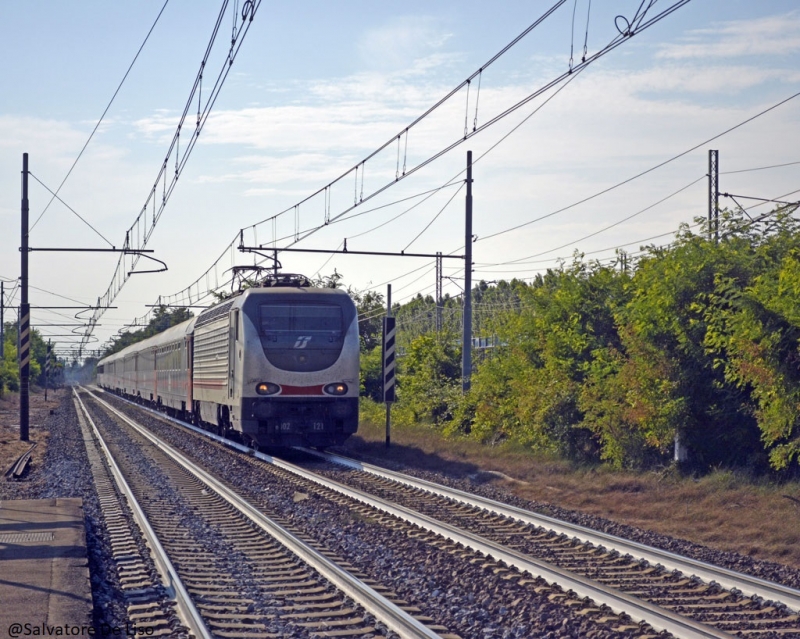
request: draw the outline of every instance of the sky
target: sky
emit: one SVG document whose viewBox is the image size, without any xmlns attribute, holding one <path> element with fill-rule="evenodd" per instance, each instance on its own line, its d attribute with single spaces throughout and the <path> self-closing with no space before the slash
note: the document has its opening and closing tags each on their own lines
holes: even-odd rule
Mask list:
<svg viewBox="0 0 800 639">
<path fill-rule="evenodd" d="M 0 2 L 0 268 L 9 307 L 19 305 L 21 154 L 29 153 L 30 247 L 121 248 L 129 228 L 150 234 L 146 246 L 168 271 L 115 277 L 118 253 L 30 252 L 30 303 L 34 306 L 96 305 L 114 280 L 112 308 L 102 313 L 88 348 L 98 348 L 159 302 L 209 304 L 208 289 L 228 290 L 232 266 L 272 263 L 236 249 L 241 228 L 245 244 L 328 250 L 370 251 L 463 254 L 466 155 L 473 151 L 473 280 L 529 278 L 579 253 L 609 263 L 620 248 L 634 255 L 646 244 L 668 244 L 678 227 L 708 213 L 708 149 L 720 151 L 720 191 L 750 197 L 799 199 L 800 96 L 707 143 L 703 143 L 800 92 L 800 7 L 792 0 L 693 0 L 582 69 L 580 61 L 601 51 L 634 16 L 642 0 L 568 0 L 489 66 L 485 64 L 553 6 L 553 1 L 322 2 L 260 3 L 212 107 L 174 186 L 175 152 L 168 152 L 222 6 L 221 0 L 74 1 Z M 314 276 L 341 273 L 345 286 L 384 293 L 391 282 L 394 302 L 434 293 L 434 260 L 426 257 L 387 257 L 283 252 L 279 257 L 283 270 Z M 208 98 L 217 72 L 227 65 L 234 20 L 249 4 L 229 1 L 205 70 L 200 102 Z M 80 340 L 63 336 L 74 328 L 47 325 L 76 322 L 74 310 L 33 308 L 32 324 L 62 349 Z M 58 194 L 65 204 L 50 201 L 94 129 L 162 8 L 163 12 L 102 122 Z M 154 228 L 150 196 L 164 161 L 171 194 Z M 457 296 L 463 275 L 463 260 L 446 258 L 444 292 Z M 492 124 L 483 126 L 569 70 L 571 49 L 575 74 Z M 197 93 L 181 130 L 180 154 L 196 128 Z M 405 133 L 406 128 L 482 68 L 481 73 Z M 675 0 L 657 0 L 647 18 L 671 6 Z M 160 206 L 165 186 L 162 180 L 155 189 Z M 133 223 L 148 205 L 147 222 Z M 134 270 L 153 269 L 141 259 Z M 747 207 L 759 201 L 736 198 Z"/>
</svg>

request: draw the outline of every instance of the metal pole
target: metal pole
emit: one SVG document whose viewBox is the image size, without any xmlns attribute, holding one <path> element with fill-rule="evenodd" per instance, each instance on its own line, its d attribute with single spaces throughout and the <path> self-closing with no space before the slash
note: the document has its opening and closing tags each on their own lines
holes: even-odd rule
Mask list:
<svg viewBox="0 0 800 639">
<path fill-rule="evenodd" d="M 46 403 L 48 397 L 49 375 L 50 364 L 51 346 L 51 340 L 48 340 L 47 349 L 47 354 L 45 364 L 45 389 L 44 398 Z"/>
<path fill-rule="evenodd" d="M 0 363 L 4 358 L 4 282 L 0 281 Z M 0 392 L 2 389 L 0 387 Z"/>
<path fill-rule="evenodd" d="M 391 440 L 391 402 L 386 402 L 386 412 L 385 435 L 385 443 L 387 450 L 390 446 Z M 387 317 L 392 317 L 392 309 L 391 292 L 392 288 L 391 284 L 387 284 Z"/>
<path fill-rule="evenodd" d="M 442 290 L 443 268 L 441 252 L 437 252 L 436 265 L 436 326 L 437 336 L 441 332 L 443 327 L 442 308 Z"/>
<path fill-rule="evenodd" d="M 21 215 L 21 295 L 19 327 L 20 412 L 20 441 L 29 441 L 29 386 L 30 364 L 30 311 L 28 297 L 28 241 L 29 219 L 28 184 L 28 154 L 24 152 L 23 157 Z"/>
<path fill-rule="evenodd" d="M 472 336 L 472 246 L 473 239 L 472 226 L 472 151 L 467 151 L 467 175 L 466 179 L 467 187 L 465 225 L 465 273 L 463 317 L 462 366 L 462 391 L 467 392 L 470 388 L 472 362 L 471 358 Z"/>
<path fill-rule="evenodd" d="M 718 243 L 719 237 L 719 169 L 718 150 L 709 150 L 709 171 L 708 175 L 709 179 L 708 208 L 708 226 L 709 240 L 713 236 Z"/>
<path fill-rule="evenodd" d="M 714 151 L 715 160 L 714 175 L 714 205 L 715 227 L 715 242 L 719 243 L 719 150 Z"/>
</svg>

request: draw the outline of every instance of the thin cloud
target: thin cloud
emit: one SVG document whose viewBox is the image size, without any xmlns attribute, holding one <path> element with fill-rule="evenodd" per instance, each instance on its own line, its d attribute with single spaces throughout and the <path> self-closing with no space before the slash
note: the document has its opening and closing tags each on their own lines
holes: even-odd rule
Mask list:
<svg viewBox="0 0 800 639">
<path fill-rule="evenodd" d="M 714 28 L 693 30 L 688 33 L 684 43 L 664 45 L 657 54 L 657 57 L 668 59 L 684 59 L 733 58 L 751 55 L 787 55 L 800 51 L 800 15 L 796 10 L 787 14 L 770 16 L 758 19 L 723 22 Z"/>
<path fill-rule="evenodd" d="M 784 70 L 778 69 L 766 70 L 756 66 L 746 65 L 724 66 L 720 65 L 704 66 L 689 64 L 684 64 L 653 69 L 628 75 L 629 86 L 636 91 L 679 93 L 685 92 L 697 94 L 735 94 L 775 81 L 791 81 Z"/>
<path fill-rule="evenodd" d="M 414 66 L 417 70 L 439 66 L 448 60 L 449 56 L 443 56 L 439 51 L 451 36 L 438 27 L 436 20 L 431 17 L 421 16 L 408 16 L 393 20 L 391 24 L 369 30 L 360 40 L 358 48 L 361 59 L 368 68 L 383 72 L 394 72 Z"/>
</svg>

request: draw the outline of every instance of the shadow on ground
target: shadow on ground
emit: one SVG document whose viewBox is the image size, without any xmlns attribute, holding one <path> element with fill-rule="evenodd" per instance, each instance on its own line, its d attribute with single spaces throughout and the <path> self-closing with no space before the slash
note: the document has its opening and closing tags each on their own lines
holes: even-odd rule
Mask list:
<svg viewBox="0 0 800 639">
<path fill-rule="evenodd" d="M 356 435 L 352 437 L 343 445 L 330 450 L 365 462 L 378 464 L 391 467 L 394 463 L 403 468 L 438 472 L 454 478 L 468 478 L 477 484 L 493 480 L 497 478 L 493 473 L 484 471 L 474 463 L 444 458 L 436 453 L 429 453 L 415 446 L 393 443 L 388 449 L 383 441 L 367 441 Z"/>
</svg>

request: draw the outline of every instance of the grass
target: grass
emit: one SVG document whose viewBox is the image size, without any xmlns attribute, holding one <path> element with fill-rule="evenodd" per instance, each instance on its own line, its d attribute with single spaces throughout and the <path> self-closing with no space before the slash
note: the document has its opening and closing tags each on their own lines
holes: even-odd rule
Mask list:
<svg viewBox="0 0 800 639">
<path fill-rule="evenodd" d="M 33 388 L 29 396 L 30 400 L 29 441 L 20 441 L 19 424 L 19 393 L 6 391 L 0 399 L 0 475 L 9 469 L 18 457 L 28 450 L 33 443 L 38 443 L 32 454 L 32 462 L 33 466 L 40 465 L 46 451 L 49 432 L 41 427 L 50 411 L 58 408 L 64 391 L 49 390 L 47 403 L 45 402 L 43 391 Z M 3 484 L 0 484 L 0 497 L 4 495 Z"/>
<path fill-rule="evenodd" d="M 385 449 L 385 424 L 370 413 L 360 426 L 359 434 L 346 444 L 346 448 L 376 462 L 391 459 L 419 469 L 440 471 L 453 476 L 498 482 L 518 496 L 605 517 L 623 523 L 690 540 L 717 549 L 731 551 L 800 568 L 800 484 L 795 482 L 778 485 L 725 470 L 717 470 L 702 478 L 683 477 L 672 471 L 638 473 L 614 471 L 604 467 L 581 467 L 562 460 L 537 455 L 517 445 L 504 444 L 490 447 L 468 439 L 446 439 L 437 430 L 425 425 L 393 427 L 391 449 Z"/>
</svg>

